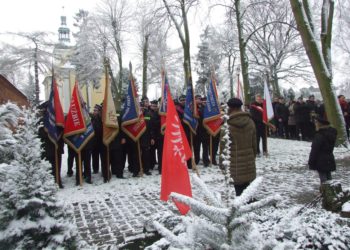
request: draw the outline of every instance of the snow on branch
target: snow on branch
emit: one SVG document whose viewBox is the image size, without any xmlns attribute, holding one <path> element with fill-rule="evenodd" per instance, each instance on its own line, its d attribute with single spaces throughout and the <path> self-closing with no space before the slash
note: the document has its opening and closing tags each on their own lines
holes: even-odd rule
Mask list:
<svg viewBox="0 0 350 250">
<path fill-rule="evenodd" d="M 175 199 L 178 201 L 187 205 L 191 207 L 191 212 L 197 215 L 203 215 L 207 217 L 213 221 L 213 222 L 220 223 L 226 223 L 229 213 L 230 210 L 226 208 L 219 208 L 212 206 L 207 205 L 190 197 L 176 193 L 171 193 L 169 197 Z"/>
<path fill-rule="evenodd" d="M 200 179 L 197 175 L 193 175 L 192 178 L 193 182 L 194 180 L 195 184 L 197 184 L 208 200 L 209 204 L 219 207 L 223 206 L 222 205 L 220 200 L 216 197 L 214 193 L 209 190 L 201 178 Z"/>
</svg>

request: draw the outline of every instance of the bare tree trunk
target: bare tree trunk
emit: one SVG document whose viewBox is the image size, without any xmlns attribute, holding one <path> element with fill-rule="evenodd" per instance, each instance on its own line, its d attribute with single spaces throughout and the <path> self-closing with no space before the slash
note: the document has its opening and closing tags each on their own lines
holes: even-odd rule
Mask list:
<svg viewBox="0 0 350 250">
<path fill-rule="evenodd" d="M 233 89 L 234 84 L 233 73 L 235 64 L 235 60 L 236 58 L 231 55 L 229 55 L 228 58 L 229 62 L 228 60 L 228 70 L 230 82 L 230 98 L 231 98 L 235 97 L 234 92 L 234 87 Z"/>
<path fill-rule="evenodd" d="M 174 24 L 181 42 L 182 44 L 184 56 L 184 64 L 183 64 L 185 76 L 185 81 L 184 88 L 185 90 L 189 80 L 191 76 L 191 68 L 190 49 L 190 37 L 189 33 L 187 16 L 186 11 L 185 0 L 179 0 L 180 4 L 182 20 L 182 23 L 184 27 L 184 33 L 182 32 L 180 24 L 177 22 L 168 4 L 167 0 L 163 0 L 163 2 L 165 6 L 169 16 Z"/>
<path fill-rule="evenodd" d="M 35 105 L 39 105 L 40 101 L 40 88 L 39 84 L 38 69 L 38 47 L 36 43 L 35 42 L 34 59 L 34 65 L 35 83 Z"/>
<path fill-rule="evenodd" d="M 145 39 L 143 49 L 143 79 L 142 86 L 143 84 L 142 92 L 142 96 L 147 96 L 148 88 L 147 78 L 148 62 L 148 53 L 149 39 L 149 35 L 145 35 Z"/>
<path fill-rule="evenodd" d="M 325 54 L 322 55 L 317 43 L 314 33 L 310 27 L 315 27 L 312 23 L 311 19 L 307 19 L 308 15 L 305 13 L 310 13 L 309 5 L 303 5 L 303 3 L 297 0 L 290 0 L 292 8 L 305 50 L 309 59 L 319 86 L 324 101 L 327 117 L 331 124 L 336 128 L 338 133 L 337 142 L 339 144 L 343 144 L 346 140 L 346 134 L 344 118 L 340 109 L 340 106 L 332 86 L 332 76 L 330 60 L 330 56 L 331 48 L 330 49 L 331 42 L 332 24 L 334 3 L 330 0 L 324 0 L 323 4 L 325 5 L 325 1 L 329 1 L 329 12 L 325 13 L 326 9 L 322 9 L 322 35 L 321 33 L 322 50 Z M 326 22 L 327 26 L 323 26 Z"/>
<path fill-rule="evenodd" d="M 249 65 L 248 64 L 248 59 L 246 53 L 246 41 L 244 40 L 243 33 L 243 26 L 241 18 L 240 5 L 240 0 L 235 0 L 236 18 L 238 34 L 239 42 L 240 58 L 241 62 L 242 78 L 243 76 L 244 93 L 245 105 L 249 105 L 250 97 L 250 85 L 249 80 L 248 69 Z"/>
</svg>

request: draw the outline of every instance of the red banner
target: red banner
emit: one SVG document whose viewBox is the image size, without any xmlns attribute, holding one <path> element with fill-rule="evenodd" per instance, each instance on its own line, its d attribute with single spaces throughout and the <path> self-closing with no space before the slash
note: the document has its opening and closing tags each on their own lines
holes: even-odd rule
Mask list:
<svg viewBox="0 0 350 250">
<path fill-rule="evenodd" d="M 161 200 L 167 201 L 171 192 L 175 192 L 181 194 L 192 197 L 192 193 L 189 175 L 187 167 L 187 160 L 191 157 L 192 153 L 181 124 L 181 122 L 176 111 L 174 103 L 168 90 L 167 92 L 167 116 L 163 150 L 162 167 L 161 192 Z M 175 200 L 173 201 L 183 216 L 191 209 L 186 205 Z"/>
<path fill-rule="evenodd" d="M 70 107 L 66 118 L 64 132 L 64 136 L 68 136 L 84 132 L 86 129 L 85 120 L 83 114 L 80 97 L 78 88 L 78 84 L 76 82 L 73 92 Z"/>
</svg>

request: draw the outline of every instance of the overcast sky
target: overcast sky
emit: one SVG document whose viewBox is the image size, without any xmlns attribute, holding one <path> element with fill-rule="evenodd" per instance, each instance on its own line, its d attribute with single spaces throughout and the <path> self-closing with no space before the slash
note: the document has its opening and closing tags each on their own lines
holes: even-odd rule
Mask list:
<svg viewBox="0 0 350 250">
<path fill-rule="evenodd" d="M 46 31 L 57 32 L 57 30 L 60 25 L 60 17 L 63 13 L 67 16 L 68 26 L 72 25 L 73 20 L 72 16 L 81 8 L 87 10 L 91 10 L 96 6 L 97 0 L 2 0 L 1 3 L 0 28 L 0 32 L 17 32 L 22 31 L 26 32 L 31 31 Z"/>
</svg>

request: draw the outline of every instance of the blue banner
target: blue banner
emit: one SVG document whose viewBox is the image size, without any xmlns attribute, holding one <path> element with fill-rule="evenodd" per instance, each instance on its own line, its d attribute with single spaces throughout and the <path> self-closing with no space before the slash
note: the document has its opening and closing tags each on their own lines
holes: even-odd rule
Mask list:
<svg viewBox="0 0 350 250">
<path fill-rule="evenodd" d="M 198 118 L 197 110 L 197 106 L 194 97 L 194 93 L 192 83 L 192 79 L 190 76 L 189 82 L 187 86 L 186 100 L 184 112 L 184 119 L 183 117 L 184 122 L 188 125 L 193 133 L 196 134 L 196 130 L 198 125 L 197 116 Z"/>
<path fill-rule="evenodd" d="M 217 118 L 218 115 L 220 115 L 220 111 L 219 106 L 217 95 L 213 80 L 211 80 L 208 88 L 207 95 L 207 102 L 204 108 L 203 116 L 203 120 L 208 119 Z"/>
<path fill-rule="evenodd" d="M 216 83 L 214 79 L 212 78 L 209 84 L 207 94 L 207 100 L 203 113 L 203 125 L 211 135 L 215 136 L 220 130 L 222 122 L 221 113 L 220 114 L 220 109 L 216 87 Z"/>
<path fill-rule="evenodd" d="M 136 91 L 134 88 L 134 85 L 132 81 L 130 80 L 129 79 L 129 83 L 127 95 L 125 99 L 123 107 L 122 124 L 127 125 L 136 122 L 139 118 L 139 111 L 138 106 L 139 108 L 137 101 L 135 97 Z"/>
<path fill-rule="evenodd" d="M 48 135 L 49 138 L 55 145 L 57 149 L 58 144 L 58 140 L 59 140 L 63 133 L 63 126 L 62 124 L 58 125 L 60 121 L 56 121 L 56 117 L 55 98 L 55 92 L 54 94 L 55 89 L 54 80 L 52 80 L 51 90 L 49 98 L 48 103 L 47 109 L 44 118 L 44 128 Z"/>
</svg>

